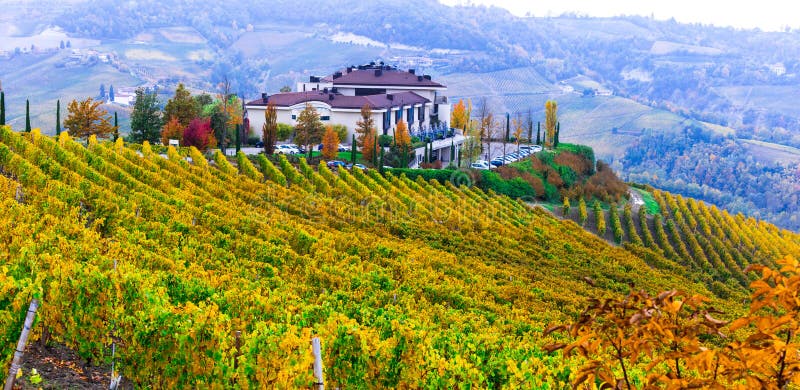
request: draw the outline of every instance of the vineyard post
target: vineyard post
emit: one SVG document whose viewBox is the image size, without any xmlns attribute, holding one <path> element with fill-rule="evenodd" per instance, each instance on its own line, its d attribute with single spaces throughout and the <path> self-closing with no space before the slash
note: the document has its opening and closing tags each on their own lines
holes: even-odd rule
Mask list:
<svg viewBox="0 0 800 390">
<path fill-rule="evenodd" d="M 315 377 L 314 390 L 324 390 L 323 369 L 322 365 L 321 350 L 320 340 L 317 336 L 312 339 L 312 350 L 314 357 L 314 364 L 313 368 Z"/>
<path fill-rule="evenodd" d="M 238 359 L 241 355 L 241 331 L 238 330 L 234 332 L 235 338 L 235 342 L 236 354 L 234 358 L 234 370 L 238 369 Z"/>
<path fill-rule="evenodd" d="M 12 390 L 17 372 L 20 367 L 24 351 L 27 341 L 35 316 L 39 304 L 37 299 L 33 299 L 27 312 L 23 328 L 13 358 L 9 373 L 3 390 Z"/>
</svg>

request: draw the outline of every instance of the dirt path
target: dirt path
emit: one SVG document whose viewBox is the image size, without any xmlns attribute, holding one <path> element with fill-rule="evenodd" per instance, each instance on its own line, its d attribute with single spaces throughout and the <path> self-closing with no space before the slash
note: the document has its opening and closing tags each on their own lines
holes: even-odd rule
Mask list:
<svg viewBox="0 0 800 390">
<path fill-rule="evenodd" d="M 637 191 L 629 187 L 628 192 L 630 196 L 630 201 L 632 208 L 633 213 L 638 212 L 639 208 L 645 204 L 645 203 L 641 194 Z"/>
</svg>

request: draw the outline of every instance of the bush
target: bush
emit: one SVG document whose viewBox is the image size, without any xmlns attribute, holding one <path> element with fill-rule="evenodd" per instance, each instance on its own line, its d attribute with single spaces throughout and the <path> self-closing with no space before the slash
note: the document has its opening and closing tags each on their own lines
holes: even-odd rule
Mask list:
<svg viewBox="0 0 800 390">
<path fill-rule="evenodd" d="M 289 139 L 287 138 L 291 137 L 294 132 L 294 127 L 288 124 L 281 123 L 277 123 L 277 140 L 283 141 Z"/>
<path fill-rule="evenodd" d="M 389 147 L 392 145 L 393 141 L 393 137 L 389 135 L 380 135 L 378 138 L 378 142 L 379 146 L 385 147 Z"/>
</svg>

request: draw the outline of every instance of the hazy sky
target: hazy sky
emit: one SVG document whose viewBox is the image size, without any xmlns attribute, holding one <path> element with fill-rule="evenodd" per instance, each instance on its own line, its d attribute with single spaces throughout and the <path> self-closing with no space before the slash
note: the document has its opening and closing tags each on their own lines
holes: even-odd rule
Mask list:
<svg viewBox="0 0 800 390">
<path fill-rule="evenodd" d="M 526 0 L 439 0 L 443 3 L 451 5 L 468 3 L 494 5 L 505 8 L 520 16 L 528 12 L 535 16 L 556 16 L 566 12 L 573 12 L 593 16 L 641 15 L 646 16 L 654 15 L 656 19 L 668 19 L 674 17 L 678 22 L 711 24 L 722 26 L 732 26 L 742 28 L 759 28 L 772 31 L 779 30 L 788 25 L 793 28 L 800 27 L 798 16 L 800 4 L 792 0 L 760 0 L 756 1 L 734 0 L 721 1 L 717 0 L 562 0 L 556 1 Z"/>
</svg>

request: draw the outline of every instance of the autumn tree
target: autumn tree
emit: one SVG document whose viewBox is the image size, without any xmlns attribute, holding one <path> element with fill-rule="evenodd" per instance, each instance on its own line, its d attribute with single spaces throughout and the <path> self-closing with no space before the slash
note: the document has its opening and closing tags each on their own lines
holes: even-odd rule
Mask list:
<svg viewBox="0 0 800 390">
<path fill-rule="evenodd" d="M 297 118 L 297 123 L 295 127 L 296 133 L 295 141 L 300 145 L 306 147 L 310 154 L 311 146 L 320 142 L 324 131 L 324 127 L 317 111 L 311 104 L 307 103 L 305 107 L 299 114 Z"/>
<path fill-rule="evenodd" d="M 800 262 L 789 256 L 776 261 L 777 270 L 761 265 L 752 265 L 745 271 L 757 271 L 761 276 L 751 284 L 750 306 L 748 314 L 731 322 L 720 320 L 714 317 L 719 311 L 709 304 L 710 299 L 676 290 L 664 291 L 655 296 L 634 288 L 623 298 L 593 298 L 575 322 L 548 327 L 544 333 L 545 337 L 553 332 L 568 332 L 572 342 L 548 344 L 544 349 L 550 351 L 562 350 L 565 358 L 581 355 L 581 365 L 574 373 L 573 388 L 581 388 L 585 385 L 604 384 L 599 388 L 633 389 L 637 381 L 643 388 L 695 388 L 774 389 L 795 388 L 800 382 L 800 340 L 796 337 L 800 324 L 800 304 L 797 299 L 800 289 Z M 635 381 L 633 372 L 645 373 Z"/>
<path fill-rule="evenodd" d="M 323 146 L 322 155 L 324 159 L 330 161 L 336 159 L 338 155 L 339 136 L 332 126 L 328 125 L 326 128 L 323 138 Z"/>
<path fill-rule="evenodd" d="M 401 168 L 405 168 L 408 166 L 409 154 L 411 151 L 411 139 L 406 122 L 402 119 L 397 125 L 394 134 L 395 138 L 391 156 L 398 156 L 397 166 Z"/>
<path fill-rule="evenodd" d="M 363 162 L 364 161 L 371 163 L 374 159 L 377 148 L 376 146 L 377 142 L 377 137 L 373 134 L 369 134 L 364 137 L 363 141 L 363 145 L 361 149 Z"/>
<path fill-rule="evenodd" d="M 451 127 L 459 129 L 463 129 L 466 125 L 469 120 L 469 111 L 462 98 L 453 107 L 450 120 Z M 469 105 L 471 106 L 471 102 Z"/>
<path fill-rule="evenodd" d="M 170 139 L 182 140 L 184 133 L 186 127 L 182 125 L 177 117 L 173 117 L 166 123 L 165 123 L 161 131 L 161 141 L 162 145 L 168 145 Z"/>
<path fill-rule="evenodd" d="M 199 150 L 203 151 L 216 146 L 216 141 L 210 123 L 210 118 L 195 118 L 190 123 L 183 133 L 182 142 L 183 140 L 182 146 L 193 146 Z"/>
<path fill-rule="evenodd" d="M 555 137 L 556 128 L 557 122 L 557 102 L 550 100 L 548 100 L 545 105 L 545 129 L 546 135 L 545 144 L 549 147 L 553 147 L 553 141 Z"/>
<path fill-rule="evenodd" d="M 361 117 L 356 123 L 356 127 L 355 132 L 357 135 L 357 140 L 358 144 L 362 149 L 362 153 L 364 153 L 364 141 L 367 136 L 371 136 L 374 137 L 376 130 L 374 124 L 374 119 L 372 118 L 372 114 L 371 107 L 366 103 L 361 109 L 360 113 Z"/>
<path fill-rule="evenodd" d="M 154 143 L 160 139 L 160 130 L 163 124 L 161 113 L 158 105 L 157 94 L 151 93 L 140 87 L 135 92 L 136 98 L 131 115 L 131 131 L 130 136 L 132 141 L 136 143 L 141 143 L 146 140 L 151 143 Z"/>
<path fill-rule="evenodd" d="M 269 155 L 273 155 L 278 136 L 277 114 L 274 102 L 269 102 L 265 111 L 265 121 L 262 127 L 262 138 L 264 146 L 264 152 Z"/>
<path fill-rule="evenodd" d="M 164 109 L 164 118 L 177 118 L 178 122 L 185 128 L 195 118 L 200 116 L 201 108 L 196 100 L 192 98 L 191 94 L 182 83 L 178 85 L 173 98 L 169 99 Z"/>
<path fill-rule="evenodd" d="M 519 152 L 520 144 L 522 141 L 522 137 L 525 130 L 525 123 L 523 119 L 518 115 L 517 118 L 513 120 L 513 126 L 514 130 L 512 134 L 514 138 L 514 141 L 517 147 L 517 152 Z"/>
<path fill-rule="evenodd" d="M 581 226 L 584 226 L 588 218 L 588 213 L 586 203 L 583 197 L 581 196 L 579 200 L 579 221 Z"/>
<path fill-rule="evenodd" d="M 64 123 L 65 128 L 68 130 L 69 134 L 77 138 L 87 138 L 93 134 L 98 138 L 108 138 L 112 134 L 114 130 L 106 111 L 99 107 L 102 103 L 101 101 L 94 101 L 91 97 L 81 101 L 73 100 L 68 106 L 68 115 Z"/>
</svg>

